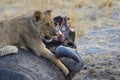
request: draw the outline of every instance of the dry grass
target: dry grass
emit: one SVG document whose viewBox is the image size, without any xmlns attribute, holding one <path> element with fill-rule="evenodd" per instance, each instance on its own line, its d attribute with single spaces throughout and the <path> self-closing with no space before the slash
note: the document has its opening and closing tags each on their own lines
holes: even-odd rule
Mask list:
<svg viewBox="0 0 120 80">
<path fill-rule="evenodd" d="M 110 7 L 114 4 L 115 0 L 94 0 L 99 7 L 102 8 L 106 7 Z"/>
<path fill-rule="evenodd" d="M 59 15 L 65 16 L 69 16 L 71 18 L 71 22 L 73 26 L 74 27 L 75 27 L 77 32 L 77 36 L 83 35 L 87 32 L 92 28 L 98 27 L 102 26 L 103 22 L 103 18 L 102 19 L 100 15 L 99 17 L 99 12 L 97 13 L 94 12 L 98 11 L 105 9 L 103 14 L 102 12 L 103 17 L 105 16 L 105 17 L 109 15 L 110 15 L 111 11 L 110 9 L 109 11 L 109 8 L 113 8 L 112 7 L 116 1 L 117 0 L 0 0 L 1 4 L 0 2 L 0 10 L 3 10 L 0 13 L 1 14 L 0 19 L 0 20 L 7 19 L 13 17 L 11 18 L 18 16 L 22 14 L 26 14 L 31 12 L 32 10 L 32 12 L 36 10 L 41 10 L 43 11 L 49 9 L 53 9 L 53 17 Z M 93 15 L 96 14 L 95 19 L 94 21 L 90 20 L 91 15 Z M 110 14 L 105 14 L 108 13 Z M 109 19 L 108 21 L 110 21 Z M 99 9 L 101 10 L 98 10 Z"/>
</svg>

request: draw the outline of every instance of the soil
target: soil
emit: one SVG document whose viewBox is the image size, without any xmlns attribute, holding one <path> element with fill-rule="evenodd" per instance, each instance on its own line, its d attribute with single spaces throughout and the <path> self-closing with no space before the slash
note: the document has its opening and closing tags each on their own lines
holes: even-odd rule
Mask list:
<svg viewBox="0 0 120 80">
<path fill-rule="evenodd" d="M 80 38 L 77 44 L 78 46 L 78 50 L 82 57 L 85 61 L 85 66 L 84 66 L 82 71 L 75 76 L 73 80 L 120 80 L 120 62 L 119 64 L 120 60 L 120 28 L 110 27 L 106 27 L 108 28 L 104 28 L 92 31 L 86 35 Z"/>
</svg>

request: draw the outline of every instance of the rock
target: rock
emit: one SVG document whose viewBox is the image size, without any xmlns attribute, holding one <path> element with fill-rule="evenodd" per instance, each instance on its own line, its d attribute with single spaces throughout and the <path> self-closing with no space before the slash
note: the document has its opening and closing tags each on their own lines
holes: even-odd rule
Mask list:
<svg viewBox="0 0 120 80">
<path fill-rule="evenodd" d="M 74 75 L 80 71 L 83 65 L 83 62 L 82 59 L 80 63 L 76 63 L 75 61 L 65 58 L 61 59 L 65 65 L 69 68 L 70 72 L 71 73 L 67 76 L 64 76 L 63 74 L 53 63 L 46 59 L 45 58 L 36 56 L 36 55 L 22 49 L 19 49 L 19 53 L 18 54 L 14 54 L 1 57 L 0 60 L 0 73 L 4 73 L 1 75 L 5 75 L 4 76 L 0 76 L 0 80 L 15 80 L 13 79 L 18 80 L 71 80 L 74 76 Z M 13 77 L 13 78 L 11 77 L 12 75 Z M 9 76 L 7 75 L 10 74 Z"/>
<path fill-rule="evenodd" d="M 0 69 L 0 80 L 33 80 L 31 77 L 25 74 L 16 72 L 9 70 L 1 68 Z M 2 65 L 4 65 L 3 63 Z"/>
</svg>

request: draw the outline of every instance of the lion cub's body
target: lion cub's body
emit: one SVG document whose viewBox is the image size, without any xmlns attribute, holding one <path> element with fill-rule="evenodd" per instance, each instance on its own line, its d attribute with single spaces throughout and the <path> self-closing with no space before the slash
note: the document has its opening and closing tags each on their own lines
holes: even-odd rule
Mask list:
<svg viewBox="0 0 120 80">
<path fill-rule="evenodd" d="M 42 56 L 49 59 L 57 65 L 57 67 L 59 67 L 65 74 L 66 76 L 69 72 L 68 69 L 62 64 L 60 60 L 56 58 L 56 57 L 53 53 L 48 50 L 42 42 L 40 38 L 41 37 L 47 37 L 48 39 L 53 37 L 54 36 L 55 36 L 56 31 L 54 25 L 53 27 L 53 23 L 50 21 L 52 20 L 49 15 L 51 15 L 47 12 L 41 12 L 37 11 L 33 16 L 26 16 L 18 17 L 14 19 L 6 21 L 1 21 L 0 24 L 0 56 L 1 56 L 9 54 L 18 52 L 18 49 L 17 48 L 22 46 L 29 50 L 34 52 L 35 53 L 37 54 L 35 55 Z"/>
<path fill-rule="evenodd" d="M 0 48 L 4 47 L 2 46 L 10 45 L 14 45 L 18 47 L 23 46 L 23 41 L 21 39 L 22 35 L 24 35 L 28 34 L 29 36 L 34 34 L 35 32 L 32 31 L 33 30 L 29 28 L 32 28 L 29 17 L 23 18 L 22 16 L 21 18 L 17 18 L 9 21 L 1 21 L 0 24 Z M 32 33 L 29 32 L 31 31 Z"/>
</svg>

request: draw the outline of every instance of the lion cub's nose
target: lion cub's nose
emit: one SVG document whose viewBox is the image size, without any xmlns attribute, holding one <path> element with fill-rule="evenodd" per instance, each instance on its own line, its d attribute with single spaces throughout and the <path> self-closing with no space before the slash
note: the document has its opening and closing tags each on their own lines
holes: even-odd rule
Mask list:
<svg viewBox="0 0 120 80">
<path fill-rule="evenodd" d="M 57 36 L 57 32 L 55 32 L 51 33 L 55 36 Z"/>
</svg>

